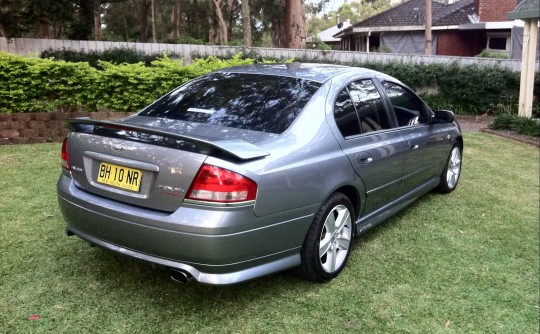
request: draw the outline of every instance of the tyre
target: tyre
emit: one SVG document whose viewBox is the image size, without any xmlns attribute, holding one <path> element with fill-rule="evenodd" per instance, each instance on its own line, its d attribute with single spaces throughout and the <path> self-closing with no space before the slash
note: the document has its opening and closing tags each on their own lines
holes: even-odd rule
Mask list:
<svg viewBox="0 0 540 334">
<path fill-rule="evenodd" d="M 461 172 L 462 162 L 462 149 L 460 144 L 456 143 L 453 146 L 441 175 L 439 184 L 437 188 L 437 191 L 444 194 L 452 192 L 457 186 Z"/>
<path fill-rule="evenodd" d="M 301 264 L 299 270 L 300 274 L 306 279 L 316 282 L 325 282 L 330 280 L 337 276 L 345 266 L 351 250 L 354 228 L 354 217 L 351 203 L 347 196 L 341 193 L 335 193 L 325 201 L 316 214 L 306 236 L 301 252 Z"/>
</svg>

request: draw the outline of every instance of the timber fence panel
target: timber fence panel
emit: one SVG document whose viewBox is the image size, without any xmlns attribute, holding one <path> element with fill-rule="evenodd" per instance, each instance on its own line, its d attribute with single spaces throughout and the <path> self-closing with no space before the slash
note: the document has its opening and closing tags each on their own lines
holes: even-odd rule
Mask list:
<svg viewBox="0 0 540 334">
<path fill-rule="evenodd" d="M 146 54 L 171 52 L 183 58 L 185 63 L 189 63 L 194 54 L 203 57 L 213 55 L 222 57 L 236 54 L 242 51 L 251 52 L 264 57 L 286 60 L 294 58 L 302 58 L 324 60 L 335 62 L 348 63 L 378 62 L 387 63 L 395 61 L 400 62 L 418 64 L 449 64 L 456 63 L 462 65 L 498 66 L 517 72 L 521 71 L 521 60 L 468 57 L 436 56 L 392 54 L 343 51 L 333 51 L 268 48 L 248 48 L 228 46 L 195 45 L 155 43 L 81 41 L 22 38 L 8 39 L 0 36 L 0 51 L 23 55 L 35 55 L 49 49 L 57 50 L 66 49 L 71 49 L 75 51 L 102 51 L 114 48 L 128 48 L 141 51 Z M 540 62 L 536 62 L 536 72 L 540 67 Z"/>
<path fill-rule="evenodd" d="M 3 37 L 0 37 L 0 52 L 8 52 L 8 42 L 7 38 Z"/>
</svg>

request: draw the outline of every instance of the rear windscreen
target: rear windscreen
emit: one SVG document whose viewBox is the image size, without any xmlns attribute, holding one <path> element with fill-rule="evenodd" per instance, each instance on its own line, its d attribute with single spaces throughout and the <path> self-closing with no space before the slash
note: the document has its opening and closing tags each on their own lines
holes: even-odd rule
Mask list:
<svg viewBox="0 0 540 334">
<path fill-rule="evenodd" d="M 250 130 L 274 133 L 280 133 L 286 130 L 294 120 L 321 84 L 316 82 L 296 78 L 253 74 L 223 73 L 214 73 L 197 79 L 172 91 L 141 111 L 140 116 L 160 117 Z"/>
</svg>

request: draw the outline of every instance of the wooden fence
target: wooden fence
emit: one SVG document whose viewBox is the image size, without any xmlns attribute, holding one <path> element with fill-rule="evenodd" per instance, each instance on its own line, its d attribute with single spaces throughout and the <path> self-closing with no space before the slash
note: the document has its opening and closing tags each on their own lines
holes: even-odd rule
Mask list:
<svg viewBox="0 0 540 334">
<path fill-rule="evenodd" d="M 407 63 L 422 64 L 440 63 L 444 64 L 457 63 L 463 65 L 470 65 L 475 64 L 487 66 L 498 66 L 518 72 L 521 70 L 521 60 L 512 60 L 470 57 L 430 56 L 420 55 L 375 53 L 340 51 L 328 51 L 304 49 L 260 48 L 248 48 L 229 46 L 195 45 L 152 43 L 115 42 L 38 39 L 23 38 L 7 39 L 0 36 L 0 52 L 7 52 L 21 55 L 38 54 L 49 49 L 69 49 L 77 51 L 83 50 L 88 51 L 92 50 L 101 51 L 114 48 L 132 48 L 148 54 L 167 52 L 176 54 L 183 58 L 185 63 L 189 63 L 193 55 L 204 56 L 212 55 L 219 56 L 227 56 L 236 54 L 243 51 L 252 52 L 264 58 L 291 59 L 291 58 L 310 59 L 347 63 L 380 62 L 386 63 L 395 61 Z M 537 61 L 536 72 L 540 67 Z"/>
</svg>

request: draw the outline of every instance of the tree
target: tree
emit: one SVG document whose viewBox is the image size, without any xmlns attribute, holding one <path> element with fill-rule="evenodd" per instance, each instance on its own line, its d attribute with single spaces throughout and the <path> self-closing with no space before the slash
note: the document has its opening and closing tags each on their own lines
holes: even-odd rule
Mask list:
<svg viewBox="0 0 540 334">
<path fill-rule="evenodd" d="M 304 4 L 304 0 L 286 0 L 285 5 L 285 47 L 289 48 L 293 48 L 300 49 L 305 48 L 306 36 L 305 21 Z"/>
<path fill-rule="evenodd" d="M 212 14 L 208 17 L 210 26 L 209 33 L 209 39 L 211 44 L 228 44 L 234 22 L 234 13 L 236 8 L 237 0 L 210 0 L 210 12 Z"/>
<path fill-rule="evenodd" d="M 228 27 L 223 16 L 222 9 L 223 4 L 223 0 L 211 0 L 214 6 L 215 24 L 218 28 L 215 30 L 216 36 L 214 43 L 217 44 L 228 44 Z"/>
<path fill-rule="evenodd" d="M 150 0 L 139 0 L 139 16 L 140 22 L 139 41 L 145 44 L 148 40 L 148 20 L 149 10 L 151 5 Z"/>
<path fill-rule="evenodd" d="M 171 14 L 171 21 L 172 27 L 170 36 L 173 41 L 178 41 L 178 39 L 180 35 L 180 22 L 182 3 L 181 5 L 181 0 L 175 0 L 174 3 Z"/>
<path fill-rule="evenodd" d="M 245 47 L 251 47 L 252 45 L 251 28 L 251 21 L 249 4 L 249 0 L 241 0 L 242 21 L 243 31 L 243 43 Z"/>
<path fill-rule="evenodd" d="M 102 39 L 102 33 L 101 24 L 102 26 L 101 18 L 102 12 L 101 1 L 97 0 L 95 0 L 94 3 L 94 37 L 96 41 L 101 41 Z"/>
<path fill-rule="evenodd" d="M 66 33 L 66 37 L 70 39 L 81 40 L 90 40 L 94 29 L 94 0 L 79 0 L 77 1 L 65 1 L 68 8 L 70 4 L 75 7 L 75 12 L 72 18 L 72 21 L 68 30 Z M 52 12 L 49 10 L 45 12 Z M 55 2 L 54 0 L 50 1 Z"/>
<path fill-rule="evenodd" d="M 71 31 L 77 20 L 76 18 L 80 8 L 78 1 L 70 0 L 0 0 L 0 35 L 7 37 L 29 37 L 52 38 L 62 38 L 66 33 Z"/>
<path fill-rule="evenodd" d="M 153 42 L 156 43 L 157 43 L 157 39 L 156 37 L 157 33 L 156 26 L 156 17 L 155 4 L 155 0 L 150 0 L 151 2 L 151 12 L 152 30 L 152 34 Z"/>
<path fill-rule="evenodd" d="M 432 33 L 431 29 L 432 23 L 432 19 L 431 0 L 425 0 L 425 43 L 424 54 L 427 55 L 431 55 L 432 45 Z"/>
<path fill-rule="evenodd" d="M 32 24 L 35 18 L 31 10 L 31 2 L 23 0 L 20 1 L 16 0 L 0 0 L 0 37 L 18 37 L 32 29 Z"/>
</svg>

